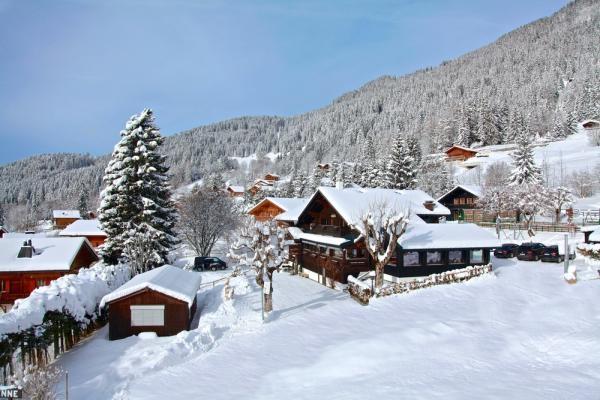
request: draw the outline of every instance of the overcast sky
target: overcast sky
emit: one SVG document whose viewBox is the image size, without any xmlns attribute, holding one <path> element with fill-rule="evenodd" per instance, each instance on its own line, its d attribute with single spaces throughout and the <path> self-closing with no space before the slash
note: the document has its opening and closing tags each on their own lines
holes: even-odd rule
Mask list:
<svg viewBox="0 0 600 400">
<path fill-rule="evenodd" d="M 127 118 L 145 107 L 153 108 L 163 134 L 171 134 L 204 124 L 243 115 L 294 115 L 327 105 L 336 97 L 382 75 L 400 75 L 450 59 L 491 42 L 501 35 L 538 18 L 550 15 L 565 4 L 565 0 L 177 0 L 0 0 L 0 164 L 30 155 L 52 152 L 87 152 L 98 154 L 110 152 Z"/>
</svg>

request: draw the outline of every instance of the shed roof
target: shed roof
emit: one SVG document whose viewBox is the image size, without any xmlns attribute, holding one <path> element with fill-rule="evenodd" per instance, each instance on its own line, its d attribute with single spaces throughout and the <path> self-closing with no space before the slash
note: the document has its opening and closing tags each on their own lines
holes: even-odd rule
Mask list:
<svg viewBox="0 0 600 400">
<path fill-rule="evenodd" d="M 98 220 L 97 219 L 85 220 L 80 219 L 70 224 L 64 229 L 59 233 L 59 236 L 102 236 L 107 237 L 106 233 L 102 229 Z"/>
<path fill-rule="evenodd" d="M 201 283 L 201 274 L 188 271 L 167 264 L 162 266 L 135 276 L 123 285 L 102 298 L 100 305 L 101 308 L 106 304 L 127 296 L 144 289 L 150 289 L 176 299 L 186 302 L 191 307 L 195 299 Z"/>
<path fill-rule="evenodd" d="M 477 248 L 492 248 L 500 246 L 500 242 L 493 233 L 474 224 L 463 224 L 444 223 L 440 224 L 410 224 L 405 232 L 398 240 L 398 244 L 404 249 L 444 249 Z"/>
<path fill-rule="evenodd" d="M 236 193 L 243 193 L 244 191 L 244 187 L 239 185 L 230 185 L 226 188 Z"/>
<path fill-rule="evenodd" d="M 79 210 L 53 210 L 53 218 L 81 218 Z"/>
<path fill-rule="evenodd" d="M 596 229 L 591 233 L 589 237 L 589 241 L 596 242 L 600 242 L 600 229 Z"/>
<path fill-rule="evenodd" d="M 84 246 L 88 246 L 89 250 L 95 254 L 85 238 L 78 237 L 50 238 L 31 237 L 33 247 L 35 251 L 31 258 L 18 258 L 19 251 L 23 245 L 24 238 L 4 238 L 0 240 L 0 271 L 5 272 L 50 271 L 68 271 L 77 255 Z"/>
</svg>

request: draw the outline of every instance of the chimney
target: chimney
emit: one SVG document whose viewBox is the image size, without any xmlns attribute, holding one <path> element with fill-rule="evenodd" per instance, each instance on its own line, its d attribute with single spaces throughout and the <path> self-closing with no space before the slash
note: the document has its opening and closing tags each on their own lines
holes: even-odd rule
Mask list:
<svg viewBox="0 0 600 400">
<path fill-rule="evenodd" d="M 32 257 L 34 253 L 32 244 L 31 240 L 27 240 L 29 241 L 24 241 L 22 246 L 18 254 L 17 258 L 32 258 Z"/>
<path fill-rule="evenodd" d="M 433 211 L 436 205 L 434 201 L 428 200 L 423 203 L 423 206 L 427 209 L 431 211 Z"/>
</svg>

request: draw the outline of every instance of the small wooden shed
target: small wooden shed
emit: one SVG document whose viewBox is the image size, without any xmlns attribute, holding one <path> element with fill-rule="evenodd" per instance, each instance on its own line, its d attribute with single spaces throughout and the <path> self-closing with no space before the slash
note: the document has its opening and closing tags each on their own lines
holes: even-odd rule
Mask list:
<svg viewBox="0 0 600 400">
<path fill-rule="evenodd" d="M 55 229 L 64 229 L 70 224 L 82 218 L 78 210 L 53 210 L 53 222 Z"/>
<path fill-rule="evenodd" d="M 199 289 L 201 281 L 201 274 L 194 272 L 186 271 L 170 265 L 164 265 L 150 271 L 137 275 L 101 300 L 100 307 L 108 306 L 109 336 L 110 341 L 120 339 L 143 332 L 154 332 L 159 336 L 170 336 L 189 329 L 196 310 L 196 294 Z"/>
</svg>

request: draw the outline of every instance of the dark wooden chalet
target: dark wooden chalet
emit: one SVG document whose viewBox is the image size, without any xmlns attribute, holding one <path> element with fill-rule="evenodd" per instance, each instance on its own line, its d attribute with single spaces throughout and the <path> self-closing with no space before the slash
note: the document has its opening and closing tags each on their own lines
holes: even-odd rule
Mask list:
<svg viewBox="0 0 600 400">
<path fill-rule="evenodd" d="M 4 237 L 3 236 L 7 233 L 8 233 L 8 230 L 6 229 L 2 226 L 0 226 L 0 239 Z"/>
<path fill-rule="evenodd" d="M 255 219 L 259 221 L 266 221 L 271 220 L 282 214 L 304 205 L 306 203 L 306 199 L 288 198 L 266 197 L 248 211 L 248 214 L 254 216 Z"/>
<path fill-rule="evenodd" d="M 467 221 L 472 222 L 478 219 L 477 214 L 481 214 L 481 210 L 477 210 L 477 203 L 482 194 L 482 189 L 480 186 L 470 185 L 458 185 L 440 197 L 437 201 L 446 207 L 452 212 L 448 219 L 454 221 Z"/>
<path fill-rule="evenodd" d="M 464 161 L 476 156 L 478 152 L 477 150 L 457 145 L 453 145 L 453 146 L 449 148 L 445 151 L 446 155 L 446 161 Z"/>
<path fill-rule="evenodd" d="M 99 259 L 90 244 L 85 238 L 48 238 L 34 237 L 29 239 L 19 238 L 6 238 L 0 239 L 0 305 L 12 305 L 16 299 L 25 298 L 37 287 L 48 285 L 51 281 L 69 273 L 76 273 L 81 267 L 88 267 Z"/>
<path fill-rule="evenodd" d="M 594 120 L 587 120 L 582 123 L 583 128 L 587 130 L 591 130 L 600 129 L 600 121 Z"/>
<path fill-rule="evenodd" d="M 199 273 L 187 271 L 168 265 L 160 267 L 136 276 L 113 292 L 105 296 L 101 301 L 100 307 L 108 306 L 109 334 L 109 340 L 115 340 L 145 332 L 154 332 L 159 336 L 170 336 L 189 329 L 197 308 L 196 299 L 196 294 L 200 287 L 201 277 Z"/>
</svg>

